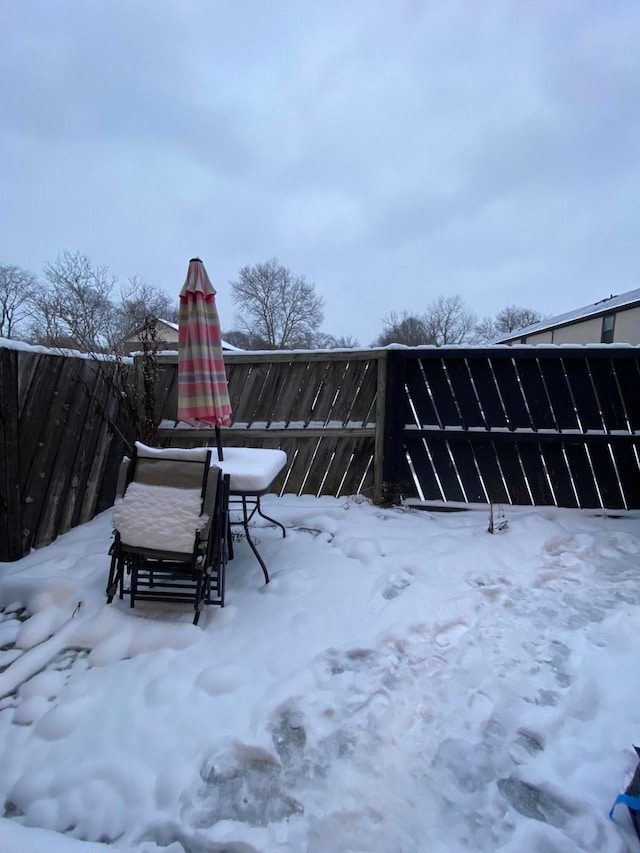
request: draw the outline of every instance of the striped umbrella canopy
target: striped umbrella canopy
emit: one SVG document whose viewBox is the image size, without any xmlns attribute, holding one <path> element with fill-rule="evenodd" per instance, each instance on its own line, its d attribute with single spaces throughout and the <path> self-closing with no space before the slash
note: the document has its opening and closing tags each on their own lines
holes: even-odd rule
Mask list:
<svg viewBox="0 0 640 853">
<path fill-rule="evenodd" d="M 215 300 L 215 290 L 200 258 L 190 259 L 186 280 L 180 294 L 178 382 L 178 419 L 193 426 L 208 426 L 217 427 L 229 425 L 231 421 L 231 408 L 222 353 L 220 325 Z"/>
</svg>

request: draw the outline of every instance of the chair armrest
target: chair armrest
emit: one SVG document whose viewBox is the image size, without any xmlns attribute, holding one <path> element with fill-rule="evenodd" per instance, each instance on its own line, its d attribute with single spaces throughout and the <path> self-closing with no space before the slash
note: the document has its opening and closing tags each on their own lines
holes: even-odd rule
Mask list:
<svg viewBox="0 0 640 853">
<path fill-rule="evenodd" d="M 220 468 L 216 466 L 211 466 L 208 473 L 203 512 L 208 516 L 208 520 L 205 526 L 200 531 L 200 540 L 205 542 L 208 538 L 211 525 L 215 511 L 218 487 L 218 481 L 221 474 Z"/>
<path fill-rule="evenodd" d="M 124 496 L 125 488 L 127 484 L 127 475 L 132 461 L 129 457 L 125 456 L 122 460 L 119 467 L 116 490 L 116 498 Z"/>
</svg>

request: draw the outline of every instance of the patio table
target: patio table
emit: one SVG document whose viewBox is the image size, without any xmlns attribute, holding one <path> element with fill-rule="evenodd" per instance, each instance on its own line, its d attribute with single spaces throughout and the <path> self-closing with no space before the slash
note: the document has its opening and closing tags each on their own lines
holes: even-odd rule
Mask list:
<svg viewBox="0 0 640 853">
<path fill-rule="evenodd" d="M 263 448 L 224 447 L 224 458 L 221 462 L 212 455 L 212 464 L 221 468 L 223 474 L 230 474 L 230 509 L 233 503 L 238 506 L 241 514 L 239 521 L 231 521 L 231 525 L 242 525 L 247 541 L 262 568 L 267 584 L 269 577 L 266 565 L 250 533 L 249 523 L 256 513 L 282 530 L 282 536 L 286 536 L 285 526 L 262 511 L 260 502 L 261 496 L 268 492 L 277 476 L 287 463 L 286 453 L 282 450 Z"/>
</svg>

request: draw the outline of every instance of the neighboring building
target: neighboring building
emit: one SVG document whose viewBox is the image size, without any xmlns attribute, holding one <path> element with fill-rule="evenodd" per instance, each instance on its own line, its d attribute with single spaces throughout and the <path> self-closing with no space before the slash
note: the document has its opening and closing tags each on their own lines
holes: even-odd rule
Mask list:
<svg viewBox="0 0 640 853">
<path fill-rule="evenodd" d="M 640 288 L 617 296 L 612 295 L 591 305 L 560 315 L 543 320 L 496 340 L 495 343 L 514 344 L 568 344 L 619 343 L 640 344 Z"/>
<path fill-rule="evenodd" d="M 156 322 L 156 326 L 158 350 L 177 350 L 178 346 L 179 328 L 177 324 L 157 318 Z M 140 326 L 131 333 L 123 342 L 125 355 L 130 355 L 134 352 L 140 352 L 142 349 L 142 344 L 139 336 L 145 326 Z"/>
<path fill-rule="evenodd" d="M 178 350 L 179 332 L 179 325 L 159 318 L 156 321 L 157 343 L 159 351 L 166 350 Z M 139 335 L 144 328 L 142 325 L 123 341 L 124 353 L 127 355 L 141 351 L 142 345 Z M 222 340 L 222 349 L 226 351 L 240 351 L 240 349 Z"/>
</svg>

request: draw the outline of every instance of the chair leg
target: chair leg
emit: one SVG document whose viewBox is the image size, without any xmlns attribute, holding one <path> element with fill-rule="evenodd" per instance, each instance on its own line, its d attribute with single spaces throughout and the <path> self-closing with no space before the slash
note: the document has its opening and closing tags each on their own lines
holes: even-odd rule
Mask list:
<svg viewBox="0 0 640 853">
<path fill-rule="evenodd" d="M 131 570 L 130 593 L 130 607 L 133 608 L 135 607 L 135 598 L 137 593 L 138 571 L 137 560 L 134 558 L 131 563 L 130 570 Z"/>
<path fill-rule="evenodd" d="M 129 576 L 131 572 L 130 565 L 130 561 L 126 555 L 122 559 L 122 567 L 120 571 L 119 596 L 120 600 L 124 600 L 124 595 L 125 573 Z"/>
<path fill-rule="evenodd" d="M 204 569 L 198 572 L 195 595 L 194 606 L 195 613 L 193 622 L 194 626 L 198 624 L 200 613 L 204 604 L 208 597 L 207 592 L 207 577 L 209 577 Z"/>
<path fill-rule="evenodd" d="M 227 528 L 227 539 L 228 555 L 228 559 L 230 560 L 234 559 L 233 546 L 233 541 L 231 523 L 229 514 L 227 514 L 227 520 L 226 524 Z"/>
<path fill-rule="evenodd" d="M 111 603 L 113 599 L 117 586 L 114 589 L 114 578 L 117 577 L 117 571 L 116 567 L 117 563 L 117 557 L 115 549 L 114 549 L 112 554 L 106 591 L 107 599 L 107 603 Z"/>
<path fill-rule="evenodd" d="M 227 546 L 227 542 L 223 541 L 221 543 L 221 552 L 222 550 L 219 569 L 219 584 L 220 606 L 224 608 L 225 598 L 225 584 L 226 568 L 228 557 Z"/>
<path fill-rule="evenodd" d="M 124 580 L 123 576 L 124 572 L 125 558 L 115 550 L 112 557 L 107 588 L 106 590 L 107 596 L 107 603 L 111 603 L 116 592 L 119 589 L 120 598 L 124 597 L 122 589 Z"/>
</svg>

